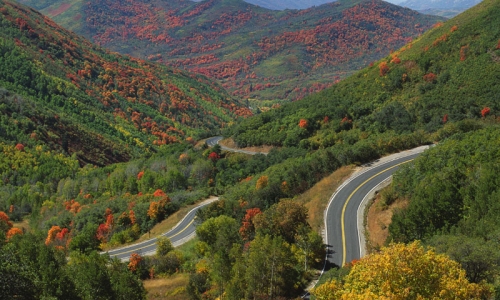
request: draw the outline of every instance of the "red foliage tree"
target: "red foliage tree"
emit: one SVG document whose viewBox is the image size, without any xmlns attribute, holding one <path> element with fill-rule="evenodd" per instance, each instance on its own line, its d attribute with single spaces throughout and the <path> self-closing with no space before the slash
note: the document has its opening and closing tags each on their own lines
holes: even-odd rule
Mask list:
<svg viewBox="0 0 500 300">
<path fill-rule="evenodd" d="M 144 171 L 140 171 L 137 175 L 137 180 L 140 180 L 143 176 L 144 175 Z"/>
<path fill-rule="evenodd" d="M 23 231 L 21 229 L 14 227 L 10 229 L 9 230 L 6 235 L 7 240 L 10 240 L 14 235 L 23 234 Z"/>
<path fill-rule="evenodd" d="M 391 60 L 391 63 L 398 64 L 402 63 L 401 62 L 401 59 L 396 56 Z"/>
<path fill-rule="evenodd" d="M 218 155 L 216 152 L 211 152 L 208 157 L 210 161 L 211 160 L 213 162 L 214 162 L 220 159 L 219 153 Z"/>
<path fill-rule="evenodd" d="M 468 49 L 469 51 L 469 47 L 468 45 L 466 46 L 462 46 L 460 50 L 460 61 L 465 61 L 467 57 Z"/>
<path fill-rule="evenodd" d="M 108 225 L 104 224 L 100 224 L 96 232 L 96 235 L 97 239 L 104 243 L 105 241 L 106 243 L 110 232 L 110 229 Z"/>
<path fill-rule="evenodd" d="M 45 243 L 47 245 L 51 244 L 55 239 L 58 233 L 59 234 L 61 232 L 61 228 L 59 226 L 55 225 L 56 226 L 52 226 L 51 229 L 49 229 Z"/>
<path fill-rule="evenodd" d="M 299 127 L 302 128 L 306 129 L 308 126 L 308 121 L 305 119 L 300 119 L 299 123 Z"/>
<path fill-rule="evenodd" d="M 250 239 L 252 234 L 255 232 L 255 228 L 253 222 L 253 218 L 257 215 L 262 213 L 260 209 L 258 208 L 252 208 L 246 210 L 246 214 L 243 219 L 242 221 L 242 225 L 239 230 L 240 235 L 241 235 L 244 240 L 248 240 Z"/>
<path fill-rule="evenodd" d="M 2 211 L 0 211 L 0 230 L 6 232 L 11 228 L 12 228 L 13 224 L 10 221 L 10 219 L 6 213 Z"/>
<path fill-rule="evenodd" d="M 497 50 L 500 49 L 500 40 L 499 40 L 496 48 Z"/>
<path fill-rule="evenodd" d="M 24 145 L 19 143 L 17 144 L 16 144 L 15 148 L 19 151 L 24 151 Z"/>
<path fill-rule="evenodd" d="M 429 82 L 436 82 L 434 81 L 438 78 L 437 77 L 434 73 L 430 72 L 432 73 L 429 73 L 423 76 L 424 81 Z"/>
<path fill-rule="evenodd" d="M 447 123 L 448 119 L 448 114 L 445 114 L 443 117 L 442 122 L 443 124 Z"/>
<path fill-rule="evenodd" d="M 481 110 L 481 114 L 484 119 L 487 115 L 491 114 L 490 113 L 490 109 L 489 107 L 485 107 Z"/>
<path fill-rule="evenodd" d="M 132 253 L 130 257 L 128 267 L 130 271 L 135 272 L 136 272 L 142 260 L 142 258 L 139 254 L 135 253 Z"/>
<path fill-rule="evenodd" d="M 56 234 L 55 238 L 60 241 L 64 240 L 68 234 L 69 232 L 68 228 L 62 228 L 64 229 L 60 229 L 62 230 Z"/>
<path fill-rule="evenodd" d="M 130 210 L 129 213 L 129 217 L 132 225 L 136 223 L 136 219 L 135 212 L 132 210 Z"/>
<path fill-rule="evenodd" d="M 153 194 L 154 197 L 162 197 L 166 196 L 166 193 L 160 189 L 157 189 Z"/>
<path fill-rule="evenodd" d="M 388 73 L 390 69 L 387 64 L 386 62 L 381 62 L 379 66 L 379 72 L 380 76 L 384 76 Z"/>
</svg>

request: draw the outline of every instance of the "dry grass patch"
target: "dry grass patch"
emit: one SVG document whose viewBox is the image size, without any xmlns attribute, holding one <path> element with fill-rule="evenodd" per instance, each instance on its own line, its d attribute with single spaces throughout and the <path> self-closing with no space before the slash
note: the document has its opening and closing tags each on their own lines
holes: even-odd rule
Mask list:
<svg viewBox="0 0 500 300">
<path fill-rule="evenodd" d="M 310 189 L 304 193 L 295 198 L 296 201 L 303 204 L 308 210 L 308 221 L 312 228 L 320 232 L 324 224 L 324 211 L 328 204 L 330 198 L 335 191 L 355 170 L 355 166 L 344 166 L 334 172 L 330 175 L 324 178 Z"/>
<path fill-rule="evenodd" d="M 183 300 L 188 300 L 189 298 L 185 288 L 187 286 L 189 279 L 189 274 L 180 273 L 179 274 L 175 274 L 165 278 L 161 278 L 149 280 L 144 280 L 144 285 L 147 291 L 147 299 L 160 299 Z"/>
<path fill-rule="evenodd" d="M 392 217 L 396 209 L 402 209 L 406 208 L 408 204 L 408 200 L 403 199 L 398 199 L 388 206 L 384 204 L 380 193 L 378 193 L 374 200 L 370 204 L 366 217 L 367 247 L 368 254 L 380 249 L 380 247 L 384 246 L 389 235 L 388 228 L 392 220 Z"/>
<path fill-rule="evenodd" d="M 25 219 L 20 222 L 13 222 L 13 227 L 18 228 L 26 232 L 30 231 L 30 227 L 29 222 L 27 219 Z"/>
<path fill-rule="evenodd" d="M 226 147 L 236 149 L 254 152 L 267 153 L 272 149 L 276 147 L 266 145 L 260 146 L 251 147 L 239 148 L 232 138 L 228 138 L 230 139 L 225 139 L 220 141 L 219 144 Z"/>
</svg>

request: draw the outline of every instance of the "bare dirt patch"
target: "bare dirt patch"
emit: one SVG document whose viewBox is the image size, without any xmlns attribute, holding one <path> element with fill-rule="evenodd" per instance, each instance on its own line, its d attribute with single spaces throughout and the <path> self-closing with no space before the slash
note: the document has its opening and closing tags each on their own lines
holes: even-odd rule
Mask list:
<svg viewBox="0 0 500 300">
<path fill-rule="evenodd" d="M 388 228 L 391 222 L 395 209 L 402 209 L 406 208 L 408 204 L 408 200 L 397 199 L 394 203 L 384 208 L 379 192 L 374 200 L 370 204 L 366 218 L 367 246 L 368 253 L 371 253 L 379 249 L 384 246 L 388 236 L 389 235 Z"/>
<path fill-rule="evenodd" d="M 264 153 L 269 153 L 269 151 L 276 147 L 264 145 L 262 146 L 251 147 L 239 148 L 232 138 L 228 138 L 230 139 L 225 139 L 220 141 L 219 144 L 226 147 L 241 150 Z"/>
<path fill-rule="evenodd" d="M 190 298 L 186 291 L 185 287 L 187 286 L 189 279 L 189 275 L 187 274 L 179 273 L 165 278 L 161 278 L 143 281 L 145 287 L 147 291 L 147 299 L 151 299 L 160 300 L 164 299 L 179 300 L 186 300 Z"/>
</svg>

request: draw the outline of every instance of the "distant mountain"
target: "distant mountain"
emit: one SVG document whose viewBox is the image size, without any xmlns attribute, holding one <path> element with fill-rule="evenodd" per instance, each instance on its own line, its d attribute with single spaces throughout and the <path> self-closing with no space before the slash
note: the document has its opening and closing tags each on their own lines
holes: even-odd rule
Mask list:
<svg viewBox="0 0 500 300">
<path fill-rule="evenodd" d="M 430 14 L 437 15 L 449 18 L 454 16 L 481 2 L 483 0 L 407 0 L 398 4 L 398 5 L 416 10 L 422 13 L 426 14 Z"/>
<path fill-rule="evenodd" d="M 191 138 L 195 139 L 215 134 L 227 123 L 234 121 L 237 116 L 250 114 L 249 110 L 231 98 L 220 86 L 204 77 L 162 65 L 113 53 L 103 49 L 60 27 L 50 19 L 23 5 L 7 0 L 0 0 L 0 142 L 14 144 L 45 145 L 70 155 L 75 155 L 80 161 L 101 165 L 127 160 L 135 156 L 154 151 L 163 144 L 173 143 Z"/>
<path fill-rule="evenodd" d="M 306 9 L 315 6 L 317 6 L 328 3 L 334 2 L 337 0 L 267 0 L 269 1 L 263 0 L 245 0 L 245 2 L 249 3 L 265 8 L 274 10 L 297 9 Z M 397 4 L 405 0 L 390 0 L 389 3 Z M 200 0 L 193 0 L 196 2 L 200 2 Z"/>
<path fill-rule="evenodd" d="M 465 10 L 481 2 L 483 0 L 407 0 L 398 4 L 401 6 L 407 7 L 415 10 L 438 9 L 449 9 L 460 8 Z"/>
<path fill-rule="evenodd" d="M 424 15 L 378 0 L 343 0 L 303 10 L 274 11 L 258 7 L 240 0 L 206 0 L 198 3 L 178 0 L 147 0 L 127 1 L 93 0 L 89 1 L 77 0 L 70 3 L 59 0 L 46 1 L 42 12 L 63 26 L 91 39 L 100 45 L 119 52 L 187 69 L 216 79 L 235 96 L 241 99 L 254 99 L 269 100 L 282 99 L 295 100 L 307 94 L 323 89 L 411 40 L 442 19 Z M 39 1 L 22 0 L 38 8 L 43 6 Z"/>
</svg>

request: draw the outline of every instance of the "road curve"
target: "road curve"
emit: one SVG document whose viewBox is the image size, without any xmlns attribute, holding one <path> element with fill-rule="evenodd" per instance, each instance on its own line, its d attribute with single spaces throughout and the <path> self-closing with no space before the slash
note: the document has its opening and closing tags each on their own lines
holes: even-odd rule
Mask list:
<svg viewBox="0 0 500 300">
<path fill-rule="evenodd" d="M 197 210 L 213 202 L 218 200 L 218 196 L 204 202 L 198 206 L 189 211 L 183 219 L 171 230 L 161 235 L 170 239 L 174 247 L 176 247 L 181 245 L 194 237 L 196 228 L 195 229 L 194 222 Z M 137 253 L 142 256 L 147 255 L 152 255 L 156 253 L 156 247 L 157 238 L 153 238 L 142 242 L 121 248 L 108 251 L 102 253 L 108 253 L 112 258 L 115 257 L 123 261 L 127 261 L 132 253 Z"/>
<path fill-rule="evenodd" d="M 245 150 L 238 149 L 232 148 L 227 147 L 219 144 L 219 142 L 224 138 L 221 136 L 216 136 L 214 137 L 209 138 L 206 140 L 206 144 L 210 147 L 212 147 L 218 144 L 220 145 L 221 149 L 226 151 L 242 153 L 252 155 L 260 154 L 267 155 L 267 153 L 261 152 L 257 152 Z"/>
<path fill-rule="evenodd" d="M 390 178 L 395 171 L 402 165 L 411 161 L 428 147 L 420 147 L 413 150 L 402 152 L 385 158 L 373 163 L 362 171 L 354 174 L 351 178 L 342 184 L 332 196 L 325 212 L 325 242 L 328 248 L 327 260 L 332 265 L 341 267 L 345 264 L 361 257 L 361 244 L 364 244 L 364 236 L 360 236 L 359 232 L 362 232 L 358 226 L 364 224 L 357 219 L 363 217 L 363 209 L 359 209 L 365 197 L 383 182 Z M 361 211 L 358 215 L 358 210 Z"/>
</svg>

